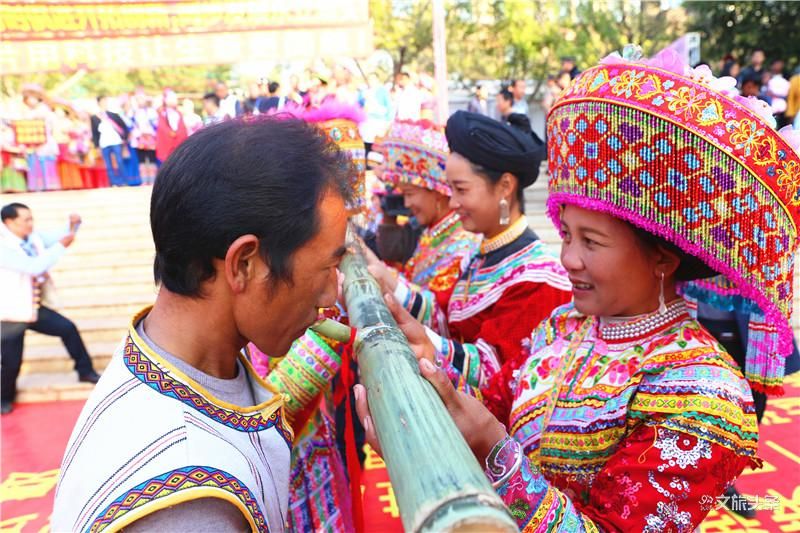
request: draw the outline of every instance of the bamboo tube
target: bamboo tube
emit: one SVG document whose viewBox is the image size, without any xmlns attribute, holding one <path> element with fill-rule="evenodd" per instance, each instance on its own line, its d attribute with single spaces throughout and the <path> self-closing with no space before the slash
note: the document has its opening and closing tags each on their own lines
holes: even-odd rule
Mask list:
<svg viewBox="0 0 800 533">
<path fill-rule="evenodd" d="M 346 325 L 327 318 L 324 318 L 314 323 L 310 328 L 317 333 L 323 336 L 333 340 L 346 343 L 350 340 L 350 334 L 351 328 Z"/>
<path fill-rule="evenodd" d="M 361 382 L 367 389 L 370 408 L 405 530 L 413 532 L 503 532 L 518 531 L 516 524 L 495 492 L 432 385 L 420 375 L 415 357 L 402 333 L 384 303 L 379 286 L 369 273 L 363 256 L 357 251 L 350 251 L 344 258 L 339 269 L 345 274 L 344 293 L 351 325 L 358 330 L 354 346 L 360 369 Z"/>
</svg>

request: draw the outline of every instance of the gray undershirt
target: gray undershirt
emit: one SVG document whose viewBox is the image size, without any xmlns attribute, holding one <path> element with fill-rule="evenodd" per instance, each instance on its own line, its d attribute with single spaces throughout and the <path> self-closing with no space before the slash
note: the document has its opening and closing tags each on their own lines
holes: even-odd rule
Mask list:
<svg viewBox="0 0 800 533">
<path fill-rule="evenodd" d="M 124 531 L 143 532 L 205 532 L 212 533 L 234 531 L 250 531 L 250 527 L 242 512 L 229 502 L 215 498 L 200 498 L 158 511 L 146 516 L 127 527 Z M 232 379 L 220 379 L 202 372 L 155 344 L 144 331 L 144 319 L 136 325 L 136 332 L 148 346 L 171 365 L 203 387 L 215 397 L 226 402 L 243 407 L 255 406 L 254 396 L 245 370 L 241 362 L 237 360 L 237 376 Z"/>
</svg>

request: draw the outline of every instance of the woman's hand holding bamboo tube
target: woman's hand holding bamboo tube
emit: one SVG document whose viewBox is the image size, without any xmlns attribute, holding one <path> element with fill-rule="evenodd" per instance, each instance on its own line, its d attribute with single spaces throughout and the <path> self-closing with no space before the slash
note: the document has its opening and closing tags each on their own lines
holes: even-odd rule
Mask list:
<svg viewBox="0 0 800 533">
<path fill-rule="evenodd" d="M 392 314 L 399 328 L 407 338 L 410 347 L 418 359 L 425 359 L 431 362 L 435 362 L 435 356 L 436 350 L 426 332 L 426 328 L 411 315 L 397 300 L 391 293 L 384 293 L 384 300 L 389 310 Z"/>
<path fill-rule="evenodd" d="M 495 445 L 506 437 L 507 433 L 505 428 L 479 400 L 456 390 L 443 370 L 424 358 L 418 360 L 421 375 L 431 383 L 438 393 L 450 415 L 481 465 Z M 382 453 L 368 405 L 367 393 L 363 385 L 358 384 L 354 387 L 357 413 L 365 429 L 366 440 L 378 454 Z"/>
</svg>

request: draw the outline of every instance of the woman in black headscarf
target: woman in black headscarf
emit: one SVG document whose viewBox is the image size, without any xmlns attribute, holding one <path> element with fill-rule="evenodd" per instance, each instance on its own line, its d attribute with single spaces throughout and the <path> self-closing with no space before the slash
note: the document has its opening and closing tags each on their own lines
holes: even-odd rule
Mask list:
<svg viewBox="0 0 800 533">
<path fill-rule="evenodd" d="M 446 174 L 452 193 L 450 206 L 457 211 L 465 229 L 483 235 L 480 250 L 461 271 L 452 273 L 460 279 L 450 290 L 423 290 L 395 277 L 379 262 L 371 261 L 370 270 L 385 290 L 395 296 L 389 303 L 410 343 L 424 346 L 453 379 L 482 391 L 490 407 L 501 420 L 507 419 L 511 403 L 505 384 L 518 365 L 514 361 L 522 356 L 521 341 L 556 307 L 571 300 L 571 284 L 555 253 L 551 253 L 530 228 L 524 215 L 523 189 L 536 181 L 546 151 L 529 127 L 519 129 L 478 114 L 458 111 L 447 121 L 446 134 L 451 152 L 446 162 Z M 449 338 L 441 337 L 434 331 L 449 331 Z"/>
</svg>

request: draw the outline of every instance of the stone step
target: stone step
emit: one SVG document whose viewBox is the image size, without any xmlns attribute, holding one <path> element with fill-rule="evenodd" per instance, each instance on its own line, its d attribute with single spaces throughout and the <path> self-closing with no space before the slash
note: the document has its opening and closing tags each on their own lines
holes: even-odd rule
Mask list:
<svg viewBox="0 0 800 533">
<path fill-rule="evenodd" d="M 124 297 L 137 295 L 143 298 L 151 298 L 155 293 L 155 287 L 151 276 L 144 275 L 141 280 L 134 279 L 130 281 L 121 282 L 112 280 L 106 281 L 99 280 L 95 283 L 84 283 L 83 285 L 69 284 L 62 284 L 58 278 L 54 276 L 56 283 L 56 291 L 58 295 L 58 300 L 79 302 L 83 299 L 91 301 L 95 299 L 95 296 L 101 296 L 104 298 L 111 298 L 119 294 Z"/>
<path fill-rule="evenodd" d="M 92 307 L 85 307 L 87 306 L 66 308 L 62 306 L 57 310 L 73 321 L 90 318 L 96 318 L 126 316 L 129 319 L 145 307 L 152 304 L 156 298 L 152 297 L 149 302 L 141 302 L 123 303 L 108 305 L 99 305 Z"/>
<path fill-rule="evenodd" d="M 92 270 L 99 267 L 111 267 L 123 265 L 130 266 L 148 266 L 152 268 L 154 256 L 154 251 L 146 254 L 142 248 L 133 254 L 92 253 L 81 256 L 72 256 L 68 252 L 63 256 L 52 270 L 55 273 L 66 270 Z"/>
<path fill-rule="evenodd" d="M 51 346 L 26 346 L 24 350 L 21 375 L 55 373 L 66 373 L 74 370 L 74 362 L 68 355 L 63 345 L 53 345 Z M 110 360 L 111 356 L 121 340 L 122 336 L 114 341 L 91 343 L 86 344 L 87 350 L 92 358 L 95 370 L 99 371 L 105 368 Z"/>
<path fill-rule="evenodd" d="M 110 294 L 103 292 L 93 294 L 90 299 L 80 295 L 58 296 L 58 306 L 57 310 L 70 317 L 71 310 L 76 308 L 87 307 L 116 307 L 122 305 L 138 305 L 143 306 L 152 304 L 155 299 L 157 292 L 154 287 L 149 290 L 143 287 L 138 287 L 134 290 Z"/>
<path fill-rule="evenodd" d="M 111 317 L 79 318 L 70 318 L 76 325 L 85 343 L 106 342 L 112 342 L 121 338 L 128 326 L 131 316 L 120 315 Z M 26 332 L 25 347 L 61 345 L 61 341 L 59 337 L 46 335 L 30 330 Z"/>
<path fill-rule="evenodd" d="M 81 337 L 86 345 L 113 343 L 119 340 L 125 332 L 127 327 L 127 321 L 123 321 L 120 325 L 119 323 L 114 327 L 110 327 L 106 329 L 93 329 L 87 330 L 79 329 Z M 26 337 L 25 346 L 31 349 L 49 347 L 55 348 L 62 347 L 62 343 L 60 338 L 56 336 L 50 336 L 31 331 L 26 333 Z"/>
<path fill-rule="evenodd" d="M 39 373 L 20 375 L 17 384 L 18 389 L 17 402 L 42 402 L 72 400 L 84 400 L 88 398 L 94 388 L 94 384 L 78 382 L 77 373 L 73 372 L 45 373 Z"/>
<path fill-rule="evenodd" d="M 95 253 L 107 251 L 120 252 L 140 250 L 152 251 L 154 248 L 149 227 L 145 230 L 129 228 L 131 226 L 122 226 L 118 228 L 106 228 L 93 234 L 84 231 L 83 226 L 78 232 L 76 238 L 63 257 L 70 255 L 81 255 L 87 253 Z"/>
<path fill-rule="evenodd" d="M 17 202 L 23 203 L 32 207 L 49 207 L 61 212 L 69 212 L 74 211 L 78 208 L 88 208 L 104 206 L 109 204 L 128 205 L 134 205 L 134 200 L 146 198 L 148 207 L 152 188 L 148 187 L 138 187 L 140 188 L 91 189 L 64 191 L 50 191 L 42 193 L 33 192 L 27 193 L 17 193 L 5 195 Z"/>
<path fill-rule="evenodd" d="M 59 290 L 65 287 L 80 287 L 92 285 L 113 284 L 113 283 L 136 284 L 149 287 L 153 285 L 152 265 L 135 264 L 130 265 L 98 267 L 90 271 L 85 269 L 53 270 L 53 276 Z"/>
</svg>

